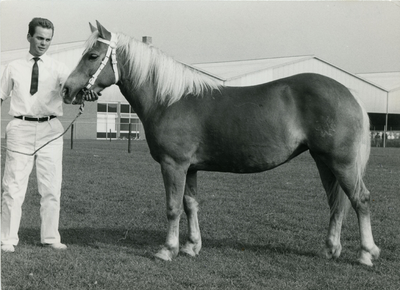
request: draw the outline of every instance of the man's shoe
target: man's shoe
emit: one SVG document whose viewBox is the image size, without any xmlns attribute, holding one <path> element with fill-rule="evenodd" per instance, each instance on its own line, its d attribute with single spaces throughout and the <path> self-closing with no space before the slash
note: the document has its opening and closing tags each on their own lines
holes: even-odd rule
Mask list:
<svg viewBox="0 0 400 290">
<path fill-rule="evenodd" d="M 56 250 L 66 250 L 67 248 L 68 247 L 64 244 L 60 243 L 54 243 L 50 244 L 43 244 L 44 247 L 50 247 Z"/>
<path fill-rule="evenodd" d="M 4 252 L 11 252 L 11 253 L 15 251 L 15 249 L 13 245 L 9 244 L 5 244 L 1 245 L 1 250 Z"/>
</svg>

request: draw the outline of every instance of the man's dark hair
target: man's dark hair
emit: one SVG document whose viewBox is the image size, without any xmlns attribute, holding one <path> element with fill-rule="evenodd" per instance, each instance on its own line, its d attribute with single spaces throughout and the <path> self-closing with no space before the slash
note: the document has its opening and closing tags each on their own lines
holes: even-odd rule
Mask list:
<svg viewBox="0 0 400 290">
<path fill-rule="evenodd" d="M 33 36 L 35 33 L 36 27 L 40 26 L 41 27 L 48 29 L 52 29 L 52 35 L 54 35 L 54 26 L 52 22 L 50 20 L 43 18 L 35 17 L 37 18 L 33 18 L 29 24 L 29 28 L 28 32 L 30 36 Z"/>
</svg>

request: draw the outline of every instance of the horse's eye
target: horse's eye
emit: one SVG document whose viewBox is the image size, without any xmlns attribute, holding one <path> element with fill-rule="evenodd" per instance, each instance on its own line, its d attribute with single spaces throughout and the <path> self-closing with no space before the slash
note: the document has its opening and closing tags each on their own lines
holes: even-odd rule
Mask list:
<svg viewBox="0 0 400 290">
<path fill-rule="evenodd" d="M 90 59 L 88 60 L 94 60 L 98 58 L 98 55 L 93 53 L 91 54 L 90 54 L 88 58 Z"/>
</svg>

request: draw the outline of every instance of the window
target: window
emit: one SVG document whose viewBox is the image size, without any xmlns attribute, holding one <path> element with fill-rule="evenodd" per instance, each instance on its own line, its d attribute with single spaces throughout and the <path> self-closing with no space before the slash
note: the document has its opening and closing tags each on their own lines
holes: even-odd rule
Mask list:
<svg viewBox="0 0 400 290">
<path fill-rule="evenodd" d="M 125 104 L 121 104 L 121 113 L 130 113 L 130 105 Z"/>
<path fill-rule="evenodd" d="M 110 112 L 117 113 L 118 105 L 119 104 L 115 104 L 109 103 L 108 106 L 108 112 Z"/>
<path fill-rule="evenodd" d="M 97 106 L 97 112 L 107 112 L 107 104 L 98 103 Z"/>
<path fill-rule="evenodd" d="M 140 126 L 142 126 L 139 119 L 137 115 L 129 104 L 123 104 L 115 102 L 113 103 L 97 103 L 97 139 L 122 138 L 128 138 L 130 131 L 131 135 L 130 134 L 131 138 L 139 138 L 139 131 L 142 130 Z"/>
<path fill-rule="evenodd" d="M 135 112 L 132 107 L 128 104 L 121 104 L 120 111 L 122 113 L 133 113 L 131 114 L 135 113 Z"/>
<path fill-rule="evenodd" d="M 108 113 L 106 112 L 113 113 L 117 113 L 118 105 L 117 103 L 107 103 L 109 104 L 103 103 L 98 103 L 97 106 L 97 112 L 103 112 Z"/>
<path fill-rule="evenodd" d="M 117 138 L 118 124 L 118 103 L 97 103 L 97 138 L 102 139 Z"/>
<path fill-rule="evenodd" d="M 131 124 L 131 133 L 133 132 L 137 132 L 139 131 L 139 127 L 140 120 L 135 116 L 134 116 L 130 118 L 121 118 L 120 127 L 121 134 L 124 132 L 129 132 L 129 124 Z"/>
</svg>

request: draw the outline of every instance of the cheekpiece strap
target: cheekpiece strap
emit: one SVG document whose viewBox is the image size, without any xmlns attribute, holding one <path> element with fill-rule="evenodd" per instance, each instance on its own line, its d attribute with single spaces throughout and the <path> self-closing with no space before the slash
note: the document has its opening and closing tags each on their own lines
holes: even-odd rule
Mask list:
<svg viewBox="0 0 400 290">
<path fill-rule="evenodd" d="M 117 66 L 116 49 L 117 46 L 116 41 L 116 35 L 113 33 L 111 33 L 111 40 L 107 40 L 102 38 L 98 38 L 97 41 L 99 41 L 109 45 L 108 48 L 106 55 L 103 60 L 96 72 L 89 81 L 86 87 L 86 89 L 90 89 L 94 84 L 97 78 L 103 69 L 106 65 L 111 55 L 111 57 L 112 67 L 114 72 L 115 80 L 115 84 L 118 82 L 119 78 L 118 70 Z"/>
</svg>

